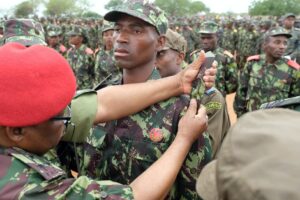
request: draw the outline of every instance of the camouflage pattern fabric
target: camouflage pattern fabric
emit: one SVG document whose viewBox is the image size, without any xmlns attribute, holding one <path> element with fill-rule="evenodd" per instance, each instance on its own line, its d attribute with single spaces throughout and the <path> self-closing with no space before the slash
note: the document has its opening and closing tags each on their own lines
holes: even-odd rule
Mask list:
<svg viewBox="0 0 300 200">
<path fill-rule="evenodd" d="M 6 20 L 4 24 L 4 33 L 3 35 L 4 43 L 13 42 L 17 42 L 22 44 L 26 46 L 30 46 L 36 44 L 47 45 L 45 41 L 45 35 L 43 27 L 40 23 L 34 20 L 30 19 L 9 19 L 11 20 Z"/>
<path fill-rule="evenodd" d="M 1 199 L 29 199 L 33 200 L 48 199 L 72 199 L 76 200 L 83 199 L 133 199 L 131 187 L 118 184 L 111 181 L 98 181 L 92 180 L 87 177 L 82 176 L 76 179 L 67 176 L 64 170 L 50 161 L 46 159 L 46 156 L 42 157 L 36 155 L 17 148 L 0 148 L 1 165 L 0 168 L 1 173 L 0 176 L 0 193 Z"/>
<path fill-rule="evenodd" d="M 94 64 L 93 51 L 90 49 L 84 44 L 82 44 L 77 50 L 75 47 L 71 47 L 68 51 L 66 57 L 75 74 L 77 81 L 77 85 L 78 89 L 88 89 L 93 87 L 94 73 Z"/>
<path fill-rule="evenodd" d="M 66 47 L 62 44 L 58 44 L 55 46 L 50 48 L 56 49 L 55 50 L 61 54 L 61 55 L 66 56 L 67 51 Z"/>
<path fill-rule="evenodd" d="M 288 44 L 287 48 L 285 52 L 285 55 L 290 56 L 292 60 L 296 59 L 298 63 L 300 62 L 299 58 L 300 50 L 300 30 L 295 28 L 294 28 L 288 32 L 293 36 L 288 39 Z"/>
<path fill-rule="evenodd" d="M 106 50 L 102 49 L 97 53 L 96 57 L 95 66 L 95 83 L 97 84 L 101 82 L 102 84 L 107 85 L 113 85 L 119 83 L 122 78 L 122 74 L 121 69 L 116 66 L 115 63 L 113 54 L 113 50 L 109 51 L 104 51 Z M 109 77 L 107 80 L 106 78 L 109 76 Z"/>
<path fill-rule="evenodd" d="M 284 58 L 279 59 L 276 63 L 272 64 L 266 64 L 266 59 L 264 53 L 255 59 L 249 60 L 246 64 L 244 69 L 241 73 L 239 81 L 239 86 L 236 95 L 234 104 L 234 108 L 238 116 L 240 116 L 246 112 L 253 111 L 259 109 L 260 105 L 267 102 L 283 99 L 300 95 L 300 71 L 288 65 L 288 60 Z"/>
<path fill-rule="evenodd" d="M 162 155 L 170 145 L 174 139 L 177 132 L 177 125 L 179 120 L 183 113 L 185 106 L 187 106 L 189 101 L 187 96 L 175 97 L 153 105 L 140 112 L 125 118 L 107 123 L 104 130 L 101 126 L 96 127 L 85 145 L 84 165 L 79 172 L 98 179 L 107 179 L 124 183 L 129 183 L 142 173 Z M 211 159 L 211 147 L 209 137 L 207 132 L 193 144 L 174 185 L 167 199 L 200 199 L 195 191 L 195 182 L 201 170 Z M 160 78 L 158 71 L 154 69 L 150 79 L 156 79 Z"/>
<path fill-rule="evenodd" d="M 116 7 L 105 15 L 104 18 L 108 21 L 114 22 L 119 18 L 120 14 L 121 13 L 129 15 L 140 19 L 154 26 L 160 35 L 161 34 L 165 34 L 167 30 L 168 26 L 168 20 L 163 12 L 160 8 L 153 4 L 148 1 L 140 0 L 129 0 L 125 2 L 125 3 L 118 7 Z"/>
<path fill-rule="evenodd" d="M 238 34 L 237 30 L 233 29 L 224 29 L 224 30 L 220 39 L 220 47 L 222 47 L 224 49 L 230 51 L 233 55 L 237 47 L 238 38 Z"/>
</svg>

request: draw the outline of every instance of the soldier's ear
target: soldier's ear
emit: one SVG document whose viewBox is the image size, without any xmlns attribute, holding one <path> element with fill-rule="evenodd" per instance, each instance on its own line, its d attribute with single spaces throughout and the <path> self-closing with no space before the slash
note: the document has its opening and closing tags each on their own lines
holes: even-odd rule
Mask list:
<svg viewBox="0 0 300 200">
<path fill-rule="evenodd" d="M 184 60 L 185 56 L 185 53 L 181 52 L 180 53 L 179 52 L 176 60 L 176 64 L 181 65 Z"/>
<path fill-rule="evenodd" d="M 5 133 L 8 139 L 15 143 L 17 143 L 23 140 L 24 136 L 24 133 L 22 128 L 18 127 L 6 127 L 5 129 Z"/>
<path fill-rule="evenodd" d="M 165 45 L 166 39 L 167 38 L 163 35 L 160 35 L 157 40 L 158 40 L 157 45 L 157 52 L 161 51 Z"/>
</svg>

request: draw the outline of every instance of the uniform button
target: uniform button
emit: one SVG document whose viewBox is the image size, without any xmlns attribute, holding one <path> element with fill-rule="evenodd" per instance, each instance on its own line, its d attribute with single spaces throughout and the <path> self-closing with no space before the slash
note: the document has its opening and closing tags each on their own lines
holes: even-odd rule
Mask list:
<svg viewBox="0 0 300 200">
<path fill-rule="evenodd" d="M 101 198 L 105 198 L 109 195 L 105 192 L 100 192 L 100 196 Z"/>
</svg>

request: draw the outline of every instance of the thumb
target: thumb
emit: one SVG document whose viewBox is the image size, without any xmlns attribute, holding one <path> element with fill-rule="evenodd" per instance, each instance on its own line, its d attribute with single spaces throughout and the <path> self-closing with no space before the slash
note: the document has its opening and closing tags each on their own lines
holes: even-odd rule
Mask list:
<svg viewBox="0 0 300 200">
<path fill-rule="evenodd" d="M 193 69 L 199 70 L 202 64 L 204 63 L 205 59 L 205 54 L 203 50 L 201 50 L 197 59 L 193 61 L 194 62 L 190 65 L 194 68 Z"/>
</svg>

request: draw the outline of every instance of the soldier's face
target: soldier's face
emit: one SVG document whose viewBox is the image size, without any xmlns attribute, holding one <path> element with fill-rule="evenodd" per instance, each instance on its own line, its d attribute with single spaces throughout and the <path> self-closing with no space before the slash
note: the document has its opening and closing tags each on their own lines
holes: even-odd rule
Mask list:
<svg viewBox="0 0 300 200">
<path fill-rule="evenodd" d="M 156 66 L 159 71 L 159 72 L 162 77 L 166 77 L 174 75 L 178 73 L 181 69 L 180 63 L 181 65 L 182 59 L 181 62 L 179 61 L 180 57 L 179 56 L 179 52 L 176 51 L 171 49 L 167 49 L 169 50 L 164 50 L 160 51 L 157 55 Z"/>
<path fill-rule="evenodd" d="M 53 37 L 48 37 L 48 45 L 50 46 L 54 46 L 59 43 L 59 36 L 51 36 Z"/>
<path fill-rule="evenodd" d="M 103 34 L 103 42 L 106 48 L 106 50 L 111 50 L 113 46 L 113 32 L 115 31 L 111 30 L 107 30 L 109 31 L 105 31 Z"/>
<path fill-rule="evenodd" d="M 201 45 L 205 52 L 210 51 L 212 51 L 216 49 L 217 43 L 217 39 L 216 34 L 201 34 Z"/>
<path fill-rule="evenodd" d="M 277 36 L 275 37 L 270 37 L 268 41 L 265 42 L 264 46 L 264 50 L 266 54 L 267 55 L 274 58 L 279 58 L 283 56 L 287 47 L 288 41 L 287 37 L 283 36 Z"/>
<path fill-rule="evenodd" d="M 122 68 L 128 69 L 137 68 L 147 64 L 155 61 L 157 51 L 159 50 L 158 40 L 159 36 L 154 27 L 139 19 L 128 15 L 123 15 L 115 24 L 115 28 L 113 37 L 114 43 L 114 55 L 117 65 Z"/>
<path fill-rule="evenodd" d="M 284 27 L 288 29 L 290 29 L 294 26 L 295 20 L 296 19 L 292 16 L 288 17 L 283 21 L 283 23 Z"/>
<path fill-rule="evenodd" d="M 78 35 L 71 35 L 69 38 L 69 43 L 72 45 L 78 45 L 82 43 L 83 39 L 83 37 Z"/>
</svg>

